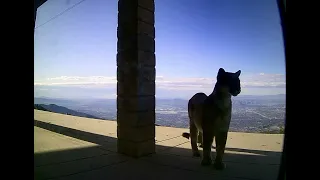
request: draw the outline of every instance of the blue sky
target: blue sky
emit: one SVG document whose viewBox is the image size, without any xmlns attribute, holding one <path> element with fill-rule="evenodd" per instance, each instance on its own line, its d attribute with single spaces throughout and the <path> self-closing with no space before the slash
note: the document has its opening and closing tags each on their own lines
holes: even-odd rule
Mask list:
<svg viewBox="0 0 320 180">
<path fill-rule="evenodd" d="M 155 22 L 156 32 L 156 58 L 157 86 L 156 93 L 157 97 L 166 97 L 164 96 L 187 98 L 193 94 L 200 91 L 208 93 L 212 91 L 218 69 L 222 67 L 227 71 L 236 71 L 241 69 L 242 95 L 251 95 L 285 94 L 285 67 L 280 20 L 275 0 L 156 0 Z M 49 0 L 38 9 L 34 40 L 35 68 L 34 74 L 35 96 L 60 97 L 75 97 L 116 98 L 116 58 L 117 0 L 86 0 L 53 20 L 45 24 L 48 20 L 81 1 L 82 0 Z"/>
</svg>

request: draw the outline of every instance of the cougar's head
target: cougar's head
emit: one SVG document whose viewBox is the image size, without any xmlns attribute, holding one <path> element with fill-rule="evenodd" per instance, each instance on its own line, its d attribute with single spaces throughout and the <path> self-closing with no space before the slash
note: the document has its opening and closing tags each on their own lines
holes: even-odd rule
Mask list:
<svg viewBox="0 0 320 180">
<path fill-rule="evenodd" d="M 241 70 L 238 71 L 234 73 L 230 72 L 226 72 L 223 68 L 220 68 L 218 72 L 217 79 L 217 84 L 219 84 L 219 86 L 225 89 L 233 96 L 238 96 L 236 95 L 240 94 L 241 90 L 240 80 L 239 77 L 241 73 Z"/>
</svg>

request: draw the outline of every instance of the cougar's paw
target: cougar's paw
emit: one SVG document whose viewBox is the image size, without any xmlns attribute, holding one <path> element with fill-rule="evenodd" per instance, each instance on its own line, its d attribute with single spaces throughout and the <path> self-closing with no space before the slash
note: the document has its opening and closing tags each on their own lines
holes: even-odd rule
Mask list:
<svg viewBox="0 0 320 180">
<path fill-rule="evenodd" d="M 212 161 L 211 159 L 207 158 L 203 159 L 202 158 L 201 165 L 203 166 L 207 166 L 211 165 Z"/>
<path fill-rule="evenodd" d="M 214 168 L 218 170 L 222 170 L 226 168 L 226 164 L 222 162 L 214 162 L 213 167 L 214 165 Z"/>
<path fill-rule="evenodd" d="M 198 147 L 203 148 L 203 146 L 201 142 Z"/>
<path fill-rule="evenodd" d="M 200 157 L 200 155 L 199 151 L 195 151 L 194 153 L 193 151 L 193 157 Z"/>
</svg>

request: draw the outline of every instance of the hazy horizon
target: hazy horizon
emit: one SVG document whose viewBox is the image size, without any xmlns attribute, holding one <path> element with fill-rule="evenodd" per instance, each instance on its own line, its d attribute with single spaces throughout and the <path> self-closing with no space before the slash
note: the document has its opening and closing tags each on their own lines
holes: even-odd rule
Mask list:
<svg viewBox="0 0 320 180">
<path fill-rule="evenodd" d="M 115 100 L 118 98 L 108 98 L 84 97 L 78 97 L 74 98 L 66 97 L 59 97 L 41 96 L 34 96 L 34 98 L 52 99 L 69 100 L 103 100 L 101 99 L 110 100 Z M 253 97 L 257 98 L 262 97 L 262 98 L 271 97 L 278 97 L 285 98 L 286 96 L 286 94 L 276 94 L 274 95 L 241 95 L 231 98 L 248 98 Z M 192 97 L 185 98 L 171 97 L 157 97 L 156 95 L 156 99 L 161 100 L 172 100 L 176 99 L 181 100 L 188 100 Z"/>
</svg>

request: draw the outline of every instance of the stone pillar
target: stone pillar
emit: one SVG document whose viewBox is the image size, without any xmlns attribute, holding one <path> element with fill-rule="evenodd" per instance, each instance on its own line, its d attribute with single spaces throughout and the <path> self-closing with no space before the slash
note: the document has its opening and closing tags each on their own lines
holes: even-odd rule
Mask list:
<svg viewBox="0 0 320 180">
<path fill-rule="evenodd" d="M 133 157 L 139 157 L 150 154 L 155 153 L 155 49 L 154 6 L 154 0 L 118 0 L 118 24 L 117 35 L 118 39 L 117 46 L 117 134 L 118 140 L 117 144 L 118 152 Z"/>
</svg>

